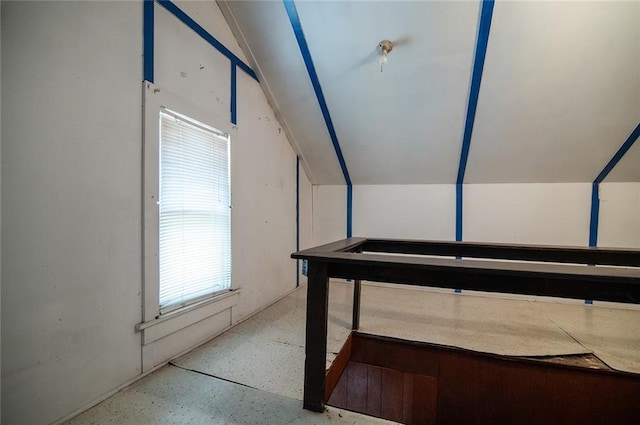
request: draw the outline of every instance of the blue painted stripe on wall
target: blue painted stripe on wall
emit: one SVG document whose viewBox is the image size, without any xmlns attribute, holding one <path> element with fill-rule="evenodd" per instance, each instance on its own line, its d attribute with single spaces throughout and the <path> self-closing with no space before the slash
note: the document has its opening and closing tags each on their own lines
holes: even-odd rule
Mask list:
<svg viewBox="0 0 640 425">
<path fill-rule="evenodd" d="M 457 182 L 456 187 L 456 241 L 462 241 L 462 227 L 463 213 L 462 215 L 463 209 L 463 185 Z"/>
<path fill-rule="evenodd" d="M 597 246 L 597 239 L 599 220 L 599 184 L 594 182 L 592 186 L 591 213 L 590 218 L 589 246 L 593 247 Z"/>
<path fill-rule="evenodd" d="M 178 7 L 175 4 L 168 0 L 157 0 L 160 5 L 161 5 L 189 27 L 220 52 L 250 76 L 257 81 L 258 80 L 257 76 L 253 70 L 232 52 Z"/>
<path fill-rule="evenodd" d="M 348 238 L 352 237 L 352 202 L 353 194 L 352 185 L 348 183 L 347 188 L 347 228 L 346 235 Z"/>
<path fill-rule="evenodd" d="M 352 210 L 351 206 L 352 202 L 352 185 L 350 177 L 339 143 L 325 99 L 306 40 L 299 18 L 295 4 L 293 0 L 283 0 L 284 4 L 304 61 L 310 79 L 320 107 L 342 171 L 347 187 L 347 237 L 351 237 L 352 223 Z"/>
<path fill-rule="evenodd" d="M 470 92 L 468 105 L 461 153 L 456 184 L 456 241 L 462 241 L 462 208 L 463 190 L 462 186 L 466 169 L 475 117 L 477 106 L 488 42 L 494 5 L 494 0 L 483 0 L 482 5 L 472 76 Z"/>
<path fill-rule="evenodd" d="M 230 107 L 231 119 L 231 123 L 235 125 L 237 124 L 237 65 L 231 60 L 231 89 L 230 87 L 231 92 Z"/>
<path fill-rule="evenodd" d="M 296 156 L 296 251 L 300 251 L 300 160 L 299 156 Z M 299 287 L 300 283 L 300 260 L 296 260 L 296 287 Z"/>
<path fill-rule="evenodd" d="M 640 124 L 631 132 L 631 133 L 627 139 L 606 165 L 593 182 L 592 191 L 592 197 L 590 223 L 589 246 L 597 246 L 599 218 L 599 207 L 600 203 L 599 198 L 599 185 L 619 162 L 640 136 Z"/>
<path fill-rule="evenodd" d="M 143 79 L 149 82 L 153 83 L 154 77 L 154 4 L 153 0 L 144 0 L 143 7 Z"/>
</svg>

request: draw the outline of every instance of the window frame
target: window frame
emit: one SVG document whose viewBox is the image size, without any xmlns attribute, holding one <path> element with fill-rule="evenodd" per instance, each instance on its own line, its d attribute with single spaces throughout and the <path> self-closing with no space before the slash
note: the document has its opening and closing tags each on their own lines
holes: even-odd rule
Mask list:
<svg viewBox="0 0 640 425">
<path fill-rule="evenodd" d="M 164 161 L 163 151 L 165 148 L 165 144 L 171 144 L 168 140 L 163 138 L 164 120 L 173 120 L 173 122 L 182 122 L 179 129 L 192 128 L 197 132 L 204 132 L 217 141 L 217 148 L 210 146 L 209 151 L 214 150 L 220 153 L 225 153 L 220 158 L 222 162 L 219 159 L 209 158 L 215 162 L 213 169 L 218 178 L 222 174 L 225 178 L 219 181 L 215 181 L 219 183 L 218 187 L 224 186 L 221 193 L 228 196 L 220 207 L 203 211 L 201 205 L 199 210 L 187 209 L 179 209 L 180 215 L 187 214 L 193 214 L 200 215 L 204 212 L 208 216 L 213 213 L 217 219 L 223 218 L 225 224 L 223 230 L 214 225 L 214 233 L 225 232 L 225 236 L 229 237 L 223 244 L 223 254 L 217 259 L 223 261 L 222 269 L 216 268 L 212 269 L 218 272 L 223 271 L 223 273 L 217 277 L 222 277 L 229 286 L 221 289 L 218 287 L 216 291 L 209 287 L 204 294 L 200 290 L 200 294 L 185 298 L 179 299 L 163 305 L 162 301 L 162 271 L 160 274 L 159 284 L 160 290 L 160 316 L 164 315 L 170 312 L 213 297 L 226 292 L 231 288 L 231 225 L 230 221 L 231 217 L 231 208 L 230 149 L 230 134 L 201 121 L 197 121 L 192 117 L 182 113 L 162 107 L 160 113 L 160 123 L 161 125 L 159 142 L 160 148 L 160 172 L 159 179 L 161 192 L 163 187 L 163 179 L 165 175 L 163 167 Z M 163 233 L 163 218 L 162 194 L 160 194 L 160 220 L 159 233 L 161 238 Z M 187 135 L 187 140 L 201 139 L 201 136 L 194 134 Z M 163 251 L 160 247 L 159 256 L 160 265 L 162 266 L 163 258 Z M 177 211 L 170 209 L 164 212 L 169 216 L 176 213 Z M 170 197 L 175 196 L 175 192 L 171 192 Z M 205 229 L 211 229 L 211 225 L 207 225 Z M 217 264 L 214 259 L 211 264 Z M 181 273 L 182 278 L 186 277 Z M 168 204 L 164 206 L 168 209 Z M 185 227 L 185 222 L 181 224 Z M 173 131 L 177 130 L 174 126 Z M 181 160 L 185 158 L 180 156 Z M 219 144 L 221 141 L 223 145 Z"/>
<path fill-rule="evenodd" d="M 232 277 L 230 290 L 214 293 L 207 297 L 195 299 L 192 303 L 161 313 L 159 299 L 159 210 L 160 172 L 160 113 L 162 109 L 167 109 L 192 118 L 227 134 L 231 135 L 234 128 L 227 120 L 212 112 L 208 112 L 178 96 L 148 81 L 143 82 L 144 99 L 143 111 L 142 188 L 142 257 L 143 263 L 142 272 L 143 321 L 138 330 L 146 328 L 145 323 L 179 316 L 194 309 L 202 308 L 218 300 L 223 300 L 235 291 Z M 233 204 L 232 182 L 230 183 L 230 199 Z M 229 162 L 232 154 L 232 146 L 229 142 Z"/>
</svg>

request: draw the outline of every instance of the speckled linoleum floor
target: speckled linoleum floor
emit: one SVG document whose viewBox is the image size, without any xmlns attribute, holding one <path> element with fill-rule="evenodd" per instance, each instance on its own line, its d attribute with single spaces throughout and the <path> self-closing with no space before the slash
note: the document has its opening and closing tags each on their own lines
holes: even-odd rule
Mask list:
<svg viewBox="0 0 640 425">
<path fill-rule="evenodd" d="M 329 407 L 323 415 L 303 410 L 299 401 L 242 385 L 229 382 L 169 365 L 159 370 L 126 388 L 99 405 L 87 411 L 68 423 L 76 425 L 81 424 L 112 425 L 135 424 L 173 425 L 202 424 L 220 425 L 225 424 L 341 424 L 383 424 L 388 422 Z"/>
<path fill-rule="evenodd" d="M 307 288 L 303 287 L 222 335 L 123 390 L 72 420 L 66 425 L 113 424 L 360 424 L 391 423 L 331 407 L 323 415 L 302 410 L 305 302 Z M 530 356 L 592 353 L 612 368 L 640 374 L 640 309 L 613 307 L 605 304 L 587 305 L 578 301 L 554 302 L 537 298 L 501 298 L 428 290 L 412 287 L 388 287 L 363 284 L 362 299 L 361 331 L 500 354 Z M 328 367 L 350 332 L 352 284 L 334 281 L 331 285 L 328 342 Z"/>
</svg>

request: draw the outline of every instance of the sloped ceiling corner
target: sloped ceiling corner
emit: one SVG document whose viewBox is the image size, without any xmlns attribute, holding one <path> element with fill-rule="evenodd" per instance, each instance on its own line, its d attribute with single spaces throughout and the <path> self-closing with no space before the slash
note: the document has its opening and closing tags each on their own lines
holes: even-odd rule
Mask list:
<svg viewBox="0 0 640 425">
<path fill-rule="evenodd" d="M 592 182 L 640 121 L 640 2 L 551 2 L 498 0 L 495 4 L 464 183 Z M 477 1 L 295 1 L 299 18 L 353 184 L 406 184 L 455 183 L 462 143 L 481 3 Z M 282 1 L 227 1 L 218 3 L 249 59 L 314 184 L 344 184 L 344 179 L 296 40 Z M 636 142 L 607 177 L 607 181 L 640 182 L 640 147 Z M 377 44 L 384 39 L 392 40 L 395 45 L 381 73 Z"/>
</svg>

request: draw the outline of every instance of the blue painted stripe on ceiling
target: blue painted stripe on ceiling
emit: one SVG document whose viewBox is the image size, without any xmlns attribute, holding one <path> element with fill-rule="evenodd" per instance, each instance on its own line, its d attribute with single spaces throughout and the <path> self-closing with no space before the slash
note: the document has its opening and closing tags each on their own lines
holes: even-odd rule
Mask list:
<svg viewBox="0 0 640 425">
<path fill-rule="evenodd" d="M 480 89 L 490 30 L 492 15 L 494 4 L 494 0 L 483 0 L 474 61 L 469 99 L 464 131 L 462 151 L 458 170 L 457 183 L 463 184 L 469 151 Z"/>
<path fill-rule="evenodd" d="M 231 89 L 230 87 L 231 92 L 230 107 L 231 119 L 231 123 L 235 125 L 237 124 L 237 65 L 231 60 Z"/>
<path fill-rule="evenodd" d="M 597 246 L 598 229 L 599 221 L 599 207 L 600 203 L 599 198 L 599 185 L 619 162 L 640 136 L 640 124 L 637 125 L 623 144 L 594 180 L 592 188 L 592 197 L 590 221 L 590 225 L 589 246 Z"/>
<path fill-rule="evenodd" d="M 153 0 L 144 0 L 143 7 L 143 76 L 144 80 L 153 83 L 154 77 L 154 4 Z"/>
<path fill-rule="evenodd" d="M 300 251 L 300 160 L 299 156 L 296 156 L 296 251 Z M 296 260 L 296 287 L 299 287 L 300 283 L 300 260 Z"/>
<path fill-rule="evenodd" d="M 457 203 L 456 210 L 456 240 L 462 241 L 462 186 L 464 179 L 474 123 L 478 100 L 489 37 L 494 4 L 494 0 L 483 0 L 482 5 L 472 76 L 469 99 L 465 124 L 461 155 L 456 183 L 457 183 L 456 194 Z"/>
<path fill-rule="evenodd" d="M 160 5 L 161 5 L 189 27 L 211 45 L 254 79 L 258 81 L 257 75 L 255 73 L 250 67 L 196 22 L 177 6 L 169 0 L 157 0 Z"/>
<path fill-rule="evenodd" d="M 322 90 L 315 68 L 306 40 L 297 11 L 295 4 L 293 0 L 283 0 L 284 5 L 294 32 L 297 41 L 310 79 L 320 107 L 342 171 L 347 187 L 347 237 L 350 237 L 352 226 L 352 213 L 351 209 L 352 199 L 352 183 L 349 174 L 342 152 Z"/>
<path fill-rule="evenodd" d="M 601 183 L 631 147 L 640 136 L 640 123 L 636 128 L 635 128 L 627 139 L 599 174 L 594 181 L 594 183 Z"/>
<path fill-rule="evenodd" d="M 325 121 L 326 126 L 333 144 L 337 157 L 342 170 L 345 181 L 347 185 L 351 185 L 351 181 L 337 137 L 316 71 L 297 12 L 294 1 L 292 0 L 283 0 L 285 7 L 295 35 L 315 93 Z"/>
</svg>

